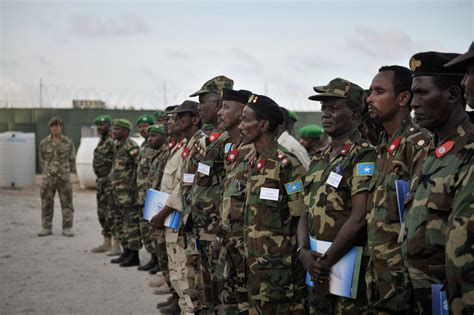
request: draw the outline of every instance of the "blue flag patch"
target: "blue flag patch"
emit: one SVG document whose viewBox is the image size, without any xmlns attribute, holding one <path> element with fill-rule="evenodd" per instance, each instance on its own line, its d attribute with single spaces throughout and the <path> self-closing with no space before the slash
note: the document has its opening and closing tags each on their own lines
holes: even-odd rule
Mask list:
<svg viewBox="0 0 474 315">
<path fill-rule="evenodd" d="M 232 147 L 232 143 L 226 143 L 225 145 L 224 152 L 225 154 L 229 153 Z"/>
<path fill-rule="evenodd" d="M 356 168 L 356 176 L 372 176 L 374 172 L 374 163 L 357 163 Z"/>
<path fill-rule="evenodd" d="M 303 191 L 303 185 L 301 180 L 299 180 L 285 184 L 285 188 L 287 192 L 288 195 Z"/>
</svg>

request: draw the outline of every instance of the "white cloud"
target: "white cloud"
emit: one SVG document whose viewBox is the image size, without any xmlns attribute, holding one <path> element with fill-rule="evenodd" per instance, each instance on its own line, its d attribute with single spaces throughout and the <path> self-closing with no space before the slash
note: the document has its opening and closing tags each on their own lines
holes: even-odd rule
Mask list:
<svg viewBox="0 0 474 315">
<path fill-rule="evenodd" d="M 144 19 L 136 15 L 126 14 L 122 14 L 122 15 L 110 18 L 87 15 L 77 15 L 72 18 L 70 26 L 70 31 L 74 34 L 82 36 L 102 37 L 106 37 L 129 36 L 148 33 L 151 29 Z"/>
</svg>

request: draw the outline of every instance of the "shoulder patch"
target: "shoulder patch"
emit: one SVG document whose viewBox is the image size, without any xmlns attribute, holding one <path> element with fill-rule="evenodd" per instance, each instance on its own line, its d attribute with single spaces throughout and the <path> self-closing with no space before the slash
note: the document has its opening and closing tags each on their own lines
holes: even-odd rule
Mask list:
<svg viewBox="0 0 474 315">
<path fill-rule="evenodd" d="M 285 188 L 287 192 L 288 195 L 303 191 L 303 184 L 301 180 L 298 180 L 285 184 Z"/>
<path fill-rule="evenodd" d="M 220 133 L 218 132 L 214 132 L 216 133 L 212 133 L 208 138 L 211 143 L 218 139 L 220 137 Z"/>
<path fill-rule="evenodd" d="M 372 162 L 367 162 L 363 163 L 357 163 L 356 165 L 355 176 L 372 176 L 374 172 L 374 163 Z"/>
<path fill-rule="evenodd" d="M 427 136 L 427 135 L 420 131 L 417 132 L 412 134 L 408 136 L 408 139 L 412 144 L 415 148 L 415 149 L 419 150 L 429 145 L 430 144 L 430 140 Z"/>
</svg>

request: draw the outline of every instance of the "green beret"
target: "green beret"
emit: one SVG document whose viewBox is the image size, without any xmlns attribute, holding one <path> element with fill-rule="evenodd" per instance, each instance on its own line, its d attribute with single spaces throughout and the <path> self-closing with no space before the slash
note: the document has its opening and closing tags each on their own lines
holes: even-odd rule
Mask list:
<svg viewBox="0 0 474 315">
<path fill-rule="evenodd" d="M 164 111 L 157 111 L 154 113 L 154 117 L 157 119 L 161 118 L 166 116 L 166 112 Z"/>
<path fill-rule="evenodd" d="M 299 129 L 299 136 L 302 138 L 318 138 L 322 135 L 323 131 L 324 131 L 322 127 L 312 124 L 314 125 L 307 125 Z"/>
<path fill-rule="evenodd" d="M 204 123 L 206 124 L 203 124 L 201 128 L 202 130 L 211 129 L 215 129 L 215 126 L 214 125 L 209 123 Z"/>
<path fill-rule="evenodd" d="M 126 119 L 120 118 L 122 119 L 114 119 L 112 123 L 113 126 L 117 126 L 125 128 L 129 130 L 133 129 L 132 128 L 132 124 Z"/>
<path fill-rule="evenodd" d="M 163 124 L 154 124 L 152 125 L 151 125 L 147 128 L 147 132 L 150 133 L 160 133 L 166 135 L 167 133 Z"/>
<path fill-rule="evenodd" d="M 222 90 L 223 88 L 227 88 L 232 89 L 233 87 L 234 82 L 233 80 L 222 75 L 213 78 L 209 80 L 205 83 L 204 84 L 201 89 L 197 91 L 190 95 L 190 97 L 198 96 L 207 93 L 215 93 L 221 95 Z"/>
<path fill-rule="evenodd" d="M 111 116 L 107 115 L 100 115 L 96 117 L 94 121 L 94 125 L 95 123 L 96 125 L 102 123 L 109 123 L 109 125 L 112 121 L 112 120 Z"/>
<path fill-rule="evenodd" d="M 63 124 L 63 122 L 60 117 L 56 116 L 53 117 L 49 120 L 48 125 L 49 126 L 56 124 L 64 125 Z"/>
<path fill-rule="evenodd" d="M 296 113 L 292 111 L 288 111 L 289 117 L 295 121 L 298 121 L 298 117 Z"/>
<path fill-rule="evenodd" d="M 224 88 L 222 91 L 221 96 L 221 100 L 224 101 L 233 101 L 242 104 L 247 104 L 249 98 L 252 94 L 252 92 L 245 90 L 238 90 L 238 91 L 230 89 Z"/>
<path fill-rule="evenodd" d="M 456 53 L 449 53 L 435 52 L 431 51 L 429 52 L 423 52 L 415 54 L 410 60 L 409 65 L 412 72 L 412 77 L 421 76 L 464 76 L 466 70 L 462 65 L 458 64 L 451 67 L 444 67 L 444 65 L 461 55 Z"/>
<path fill-rule="evenodd" d="M 138 125 L 143 123 L 154 124 L 155 120 L 151 115 L 146 114 L 141 116 L 136 120 L 136 125 Z"/>
<path fill-rule="evenodd" d="M 329 98 L 343 98 L 347 99 L 352 102 L 359 105 L 363 108 L 364 106 L 364 101 L 366 97 L 365 91 L 361 87 L 356 84 L 344 79 L 336 78 L 331 80 L 328 85 L 321 87 L 316 87 L 315 91 L 323 91 L 322 93 L 314 95 L 309 97 L 310 100 L 319 101 L 323 101 Z"/>
<path fill-rule="evenodd" d="M 247 105 L 249 107 L 258 114 L 264 118 L 277 124 L 280 125 L 284 122 L 284 118 L 282 113 L 278 104 L 270 98 L 266 96 L 262 95 L 257 95 L 253 94 L 249 99 Z"/>
</svg>

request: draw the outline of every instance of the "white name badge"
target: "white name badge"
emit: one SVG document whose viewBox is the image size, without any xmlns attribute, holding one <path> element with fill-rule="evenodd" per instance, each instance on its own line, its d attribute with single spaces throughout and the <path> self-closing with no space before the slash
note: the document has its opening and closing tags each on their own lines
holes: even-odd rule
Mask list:
<svg viewBox="0 0 474 315">
<path fill-rule="evenodd" d="M 210 166 L 207 165 L 199 162 L 198 167 L 198 172 L 199 172 L 205 175 L 209 176 L 210 172 Z"/>
<path fill-rule="evenodd" d="M 260 191 L 260 199 L 278 201 L 279 193 L 279 189 L 268 188 L 262 187 Z"/>
<path fill-rule="evenodd" d="M 195 174 L 184 173 L 183 176 L 183 182 L 186 183 L 193 183 L 194 181 Z"/>
<path fill-rule="evenodd" d="M 326 184 L 333 186 L 334 188 L 338 188 L 339 185 L 342 179 L 342 175 L 338 174 L 334 172 L 331 172 L 326 182 Z"/>
</svg>

